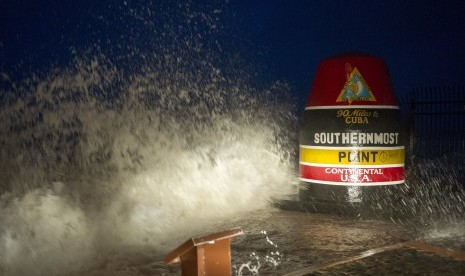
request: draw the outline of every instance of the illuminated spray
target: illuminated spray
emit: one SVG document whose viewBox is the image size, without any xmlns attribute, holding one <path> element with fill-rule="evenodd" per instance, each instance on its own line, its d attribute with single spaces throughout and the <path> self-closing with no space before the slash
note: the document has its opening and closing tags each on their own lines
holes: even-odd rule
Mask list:
<svg viewBox="0 0 465 276">
<path fill-rule="evenodd" d="M 290 101 L 283 100 L 289 91 L 284 84 L 276 83 L 261 88 L 248 81 L 250 74 L 246 66 L 235 67 L 242 59 L 233 54 L 234 63 L 229 63 L 220 46 L 216 33 L 221 27 L 221 7 L 196 7 L 187 3 L 169 3 L 165 1 L 111 11 L 101 19 L 111 27 L 115 17 L 123 25 L 125 37 L 115 48 L 125 49 L 118 58 L 90 46 L 89 52 L 77 48 L 73 62 L 58 65 L 50 70 L 35 71 L 19 80 L 9 76 L 8 72 L 0 72 L 1 97 L 0 124 L 0 275 L 85 275 L 84 270 L 94 275 L 114 275 L 129 262 L 119 260 L 120 254 L 125 254 L 123 260 L 137 258 L 138 254 L 162 255 L 186 237 L 196 235 L 217 219 L 246 211 L 267 208 L 273 199 L 286 196 L 292 191 L 289 183 L 293 176 L 293 149 L 289 137 L 289 128 L 296 122 Z M 130 43 L 141 40 L 144 47 L 140 49 Z M 109 271 L 99 273 L 104 266 Z M 102 34 L 95 32 L 99 40 Z"/>
</svg>

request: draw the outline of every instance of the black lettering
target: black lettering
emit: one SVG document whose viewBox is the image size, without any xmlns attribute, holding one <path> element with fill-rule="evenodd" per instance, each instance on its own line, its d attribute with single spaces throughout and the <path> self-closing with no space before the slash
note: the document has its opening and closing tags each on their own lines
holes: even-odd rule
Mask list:
<svg viewBox="0 0 465 276">
<path fill-rule="evenodd" d="M 347 156 L 345 152 L 339 152 L 339 162 L 342 162 L 342 158 L 343 159 Z"/>
<path fill-rule="evenodd" d="M 373 162 L 376 162 L 376 156 L 378 153 L 378 151 L 373 151 L 371 152 L 373 159 L 372 163 Z"/>
</svg>

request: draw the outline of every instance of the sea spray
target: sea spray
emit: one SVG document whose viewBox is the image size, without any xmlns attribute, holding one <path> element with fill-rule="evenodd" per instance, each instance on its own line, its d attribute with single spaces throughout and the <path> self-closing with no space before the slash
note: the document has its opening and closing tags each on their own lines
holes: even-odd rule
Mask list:
<svg viewBox="0 0 465 276">
<path fill-rule="evenodd" d="M 277 244 L 270 239 L 266 231 L 263 230 L 259 233 L 264 236 L 264 241 L 260 243 L 261 247 L 259 253 L 254 251 L 247 255 L 249 258 L 246 257 L 247 261 L 242 263 L 233 265 L 233 274 L 239 276 L 252 274 L 253 275 L 260 275 L 260 268 L 262 268 L 262 273 L 264 272 L 263 270 L 268 270 L 264 273 L 270 273 L 270 269 L 272 272 L 281 262 L 283 255 L 279 250 Z M 249 235 L 258 236 L 256 233 L 249 233 Z"/>
<path fill-rule="evenodd" d="M 296 116 L 291 88 L 284 82 L 262 80 L 257 70 L 231 47 L 223 47 L 226 39 L 217 32 L 224 27 L 221 21 L 224 5 L 200 7 L 192 4 L 148 3 L 138 6 L 128 2 L 115 7 L 107 7 L 109 12 L 87 11 L 94 20 L 90 25 L 80 25 L 89 36 L 87 45 L 73 45 L 70 49 L 70 58 L 29 71 L 26 65 L 19 66 L 21 73 L 1 71 L 0 157 L 0 275 L 82 275 L 108 264 L 108 259 L 119 259 L 113 265 L 124 266 L 131 253 L 152 256 L 163 254 L 188 237 L 204 231 L 213 221 L 241 212 L 270 207 L 272 201 L 285 197 L 293 191 L 292 184 L 295 174 Z M 97 26 L 112 26 L 112 32 L 102 32 Z"/>
<path fill-rule="evenodd" d="M 263 91 L 223 78 L 218 71 L 211 71 L 210 82 L 199 83 L 181 74 L 164 76 L 162 72 L 145 67 L 139 73 L 127 76 L 106 60 L 96 57 L 86 62 L 80 62 L 68 68 L 52 70 L 47 76 L 28 79 L 22 83 L 11 85 L 13 91 L 4 91 L 10 95 L 21 95 L 7 103 L 1 113 L 2 134 L 1 138 L 2 194 L 0 216 L 2 223 L 0 227 L 1 268 L 9 274 L 28 274 L 36 268 L 42 273 L 58 274 L 75 269 L 94 256 L 126 246 L 150 246 L 160 251 L 166 250 L 170 240 L 201 228 L 204 220 L 269 206 L 271 201 L 287 196 L 291 190 L 290 180 L 293 176 L 293 150 L 290 146 L 289 137 L 283 136 L 289 127 L 295 125 L 291 102 L 276 101 L 277 97 L 285 98 L 290 89 L 282 83 L 276 83 Z"/>
</svg>

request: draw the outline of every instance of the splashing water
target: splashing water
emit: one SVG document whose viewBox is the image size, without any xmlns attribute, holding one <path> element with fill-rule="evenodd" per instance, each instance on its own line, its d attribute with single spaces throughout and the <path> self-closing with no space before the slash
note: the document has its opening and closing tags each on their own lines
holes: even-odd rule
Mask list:
<svg viewBox="0 0 465 276">
<path fill-rule="evenodd" d="M 233 270 L 235 270 L 237 276 L 246 275 L 250 273 L 253 275 L 258 275 L 260 270 L 262 266 L 261 259 L 264 263 L 262 264 L 265 266 L 271 267 L 271 269 L 276 268 L 280 264 L 282 256 L 278 249 L 278 245 L 271 240 L 267 234 L 267 231 L 263 230 L 262 229 L 261 234 L 264 235 L 265 240 L 268 247 L 264 254 L 253 251 L 249 256 L 252 260 L 242 264 L 233 266 Z"/>
<path fill-rule="evenodd" d="M 146 71 L 143 75 L 132 75 L 124 84 L 117 99 L 99 100 L 91 91 L 95 89 L 106 89 L 118 75 L 117 69 L 101 70 L 100 60 L 95 59 L 89 64 L 79 65 L 75 71 L 64 70 L 20 87 L 25 90 L 26 97 L 13 100 L 1 113 L 2 130 L 10 130 L 1 136 L 1 156 L 2 184 L 0 240 L 0 266 L 10 274 L 27 274 L 37 267 L 51 269 L 51 275 L 87 261 L 103 251 L 124 246 L 151 246 L 164 250 L 168 240 L 201 226 L 204 220 L 268 206 L 271 201 L 287 195 L 290 191 L 292 152 L 280 140 L 283 123 L 293 119 L 288 110 L 271 104 L 265 93 L 227 84 L 208 83 L 203 85 L 183 79 L 167 80 L 157 72 Z M 277 93 L 287 88 L 278 85 L 271 88 L 270 94 Z M 273 120 L 277 116 L 282 122 Z"/>
<path fill-rule="evenodd" d="M 158 254 L 164 253 L 182 239 L 204 229 L 213 220 L 240 212 L 268 207 L 273 200 L 286 197 L 292 190 L 294 150 L 291 146 L 295 136 L 287 132 L 297 125 L 287 84 L 277 82 L 266 86 L 250 85 L 247 69 L 228 66 L 212 49 L 217 46 L 206 44 L 219 26 L 215 18 L 222 11 L 215 8 L 211 14 L 200 13 L 187 4 L 182 12 L 174 14 L 180 18 L 172 19 L 162 12 L 166 25 L 144 20 L 145 32 L 154 31 L 152 54 L 130 45 L 127 55 L 113 59 L 102 53 L 75 52 L 75 59 L 70 64 L 31 74 L 16 82 L 6 73 L 1 74 L 0 146 L 0 275 L 58 275 L 79 274 L 105 260 L 106 256 L 135 248 Z M 136 21 L 151 14 L 150 7 L 146 9 L 129 9 L 129 17 Z M 134 57 L 136 62 L 127 62 Z"/>
<path fill-rule="evenodd" d="M 108 259 L 117 259 L 116 265 L 124 266 L 133 251 L 149 257 L 162 255 L 185 239 L 205 230 L 216 221 L 239 213 L 268 207 L 273 200 L 284 198 L 296 190 L 290 183 L 296 183 L 295 167 L 297 123 L 290 88 L 284 83 L 277 81 L 263 84 L 255 69 L 242 62 L 246 58 L 224 47 L 225 42 L 219 31 L 224 27 L 220 18 L 225 7 L 212 5 L 201 9 L 191 3 L 184 4 L 148 3 L 138 6 L 125 1 L 118 14 L 95 17 L 109 26 L 121 19 L 123 27 L 115 26 L 115 32 L 121 33 L 121 40 L 108 50 L 113 41 L 96 32 L 99 41 L 108 42 L 88 45 L 82 49 L 71 47 L 72 61 L 47 69 L 34 71 L 18 79 L 0 69 L 0 275 L 83 275 L 110 266 Z M 456 189 L 454 174 L 445 172 L 439 177 L 427 177 L 411 183 L 410 196 L 403 201 L 401 212 L 417 217 L 422 224 L 432 225 L 432 214 L 454 221 L 463 221 L 465 203 L 463 189 Z M 269 238 L 267 230 L 260 233 L 257 243 L 266 248 L 265 253 L 248 248 L 239 254 L 252 258 L 237 268 L 237 274 L 256 273 L 267 266 L 269 271 L 283 263 L 283 251 L 288 257 L 296 248 L 281 249 Z M 436 228 L 427 233 L 427 237 L 456 236 L 463 240 L 463 223 L 459 227 L 442 231 Z M 445 163 L 438 162 L 435 167 L 448 167 Z M 302 260 L 308 259 L 308 253 L 302 251 Z M 324 239 L 326 231 L 321 230 L 319 239 Z M 119 268 L 109 268 L 111 275 Z"/>
<path fill-rule="evenodd" d="M 441 224 L 445 225 L 462 224 L 465 216 L 465 197 L 464 180 L 461 162 L 455 161 L 463 159 L 463 153 L 450 153 L 435 159 L 417 161 L 415 167 L 411 169 L 408 183 L 408 191 L 402 202 L 400 210 L 410 216 L 415 218 L 420 224 L 432 227 L 436 227 Z"/>
</svg>

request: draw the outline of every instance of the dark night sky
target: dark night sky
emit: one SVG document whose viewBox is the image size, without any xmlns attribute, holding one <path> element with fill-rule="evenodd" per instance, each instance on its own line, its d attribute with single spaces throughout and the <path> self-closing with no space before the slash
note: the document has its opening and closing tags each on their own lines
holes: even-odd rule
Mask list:
<svg viewBox="0 0 465 276">
<path fill-rule="evenodd" d="M 465 85 L 465 1 L 331 1 L 325 0 L 303 1 L 262 1 L 250 0 L 246 1 L 206 1 L 192 2 L 200 10 L 205 9 L 207 14 L 219 9 L 223 10 L 220 23 L 222 27 L 217 37 L 224 37 L 231 50 L 239 51 L 242 58 L 253 61 L 260 67 L 264 78 L 287 81 L 296 89 L 302 102 L 306 96 L 319 61 L 333 55 L 350 52 L 365 53 L 383 57 L 389 66 L 394 87 L 398 94 L 407 93 L 411 88 L 428 86 Z M 157 17 L 156 13 L 144 13 L 145 22 L 127 18 L 122 6 L 144 11 L 144 6 L 154 6 L 157 1 L 108 1 L 24 1 L 2 0 L 0 4 L 0 71 L 12 75 L 20 75 L 72 59 L 71 48 L 86 48 L 95 44 L 108 56 L 124 55 L 125 45 L 143 45 L 152 35 L 146 25 L 163 25 L 167 17 Z M 171 13 L 176 17 L 177 9 L 165 10 L 165 15 Z"/>
<path fill-rule="evenodd" d="M 255 30 L 249 29 L 247 34 L 269 47 L 268 60 L 272 61 L 275 74 L 283 76 L 287 79 L 295 81 L 298 87 L 309 86 L 318 62 L 326 57 L 345 52 L 360 52 L 379 56 L 385 59 L 389 67 L 393 83 L 397 93 L 403 93 L 415 87 L 422 86 L 455 85 L 465 84 L 465 2 L 459 1 L 275 1 L 270 5 L 261 0 L 254 4 L 243 4 L 245 17 L 252 18 L 255 12 L 259 11 L 252 20 L 256 26 Z"/>
</svg>

